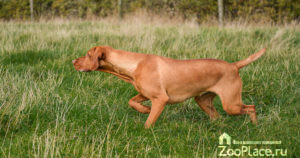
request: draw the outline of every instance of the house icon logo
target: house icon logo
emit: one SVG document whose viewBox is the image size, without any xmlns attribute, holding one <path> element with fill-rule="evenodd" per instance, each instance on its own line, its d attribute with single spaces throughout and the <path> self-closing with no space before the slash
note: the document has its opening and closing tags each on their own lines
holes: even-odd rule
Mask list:
<svg viewBox="0 0 300 158">
<path fill-rule="evenodd" d="M 225 140 L 227 144 L 227 145 L 231 145 L 231 138 L 228 134 L 224 132 L 219 138 L 219 145 L 223 145 L 224 143 L 224 138 Z"/>
</svg>

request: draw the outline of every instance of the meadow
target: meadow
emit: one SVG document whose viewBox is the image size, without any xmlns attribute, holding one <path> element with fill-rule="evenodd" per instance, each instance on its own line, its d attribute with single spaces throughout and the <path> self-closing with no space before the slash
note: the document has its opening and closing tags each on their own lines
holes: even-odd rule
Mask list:
<svg viewBox="0 0 300 158">
<path fill-rule="evenodd" d="M 274 25 L 257 26 L 244 24 L 229 24 L 223 27 L 205 25 L 199 26 L 192 23 L 166 23 L 130 21 L 119 22 L 106 20 L 91 21 L 69 20 L 55 20 L 36 22 L 0 22 L 0 157 L 180 157 L 217 157 L 219 152 L 219 136 L 225 132 L 235 140 L 254 141 L 282 141 L 281 145 L 251 145 L 251 148 L 287 149 L 287 157 L 300 157 L 300 75 L 299 71 L 300 59 L 300 28 L 298 24 L 278 26 Z M 215 106 L 222 117 L 215 121 L 211 121 L 192 99 L 179 104 L 167 105 L 153 129 L 144 129 L 144 123 L 149 115 L 141 114 L 129 107 L 128 100 L 137 94 L 134 88 L 129 84 L 109 74 L 98 72 L 83 73 L 75 71 L 71 62 L 75 58 L 85 55 L 88 49 L 97 45 L 108 45 L 114 48 L 143 53 L 160 55 L 178 59 L 213 58 L 233 62 L 243 59 L 264 47 L 268 48 L 266 54 L 257 61 L 240 70 L 240 75 L 243 82 L 243 100 L 245 104 L 255 104 L 257 109 L 258 125 L 252 125 L 248 116 L 228 116 L 222 108 L 219 98 L 214 99 Z M 150 101 L 145 103 L 150 106 Z"/>
</svg>

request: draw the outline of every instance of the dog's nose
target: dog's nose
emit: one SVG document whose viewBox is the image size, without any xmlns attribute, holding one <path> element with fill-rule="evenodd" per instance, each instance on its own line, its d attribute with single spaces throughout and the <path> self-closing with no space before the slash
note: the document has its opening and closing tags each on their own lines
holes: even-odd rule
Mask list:
<svg viewBox="0 0 300 158">
<path fill-rule="evenodd" d="M 76 58 L 75 60 L 72 60 L 73 65 L 76 61 Z"/>
</svg>

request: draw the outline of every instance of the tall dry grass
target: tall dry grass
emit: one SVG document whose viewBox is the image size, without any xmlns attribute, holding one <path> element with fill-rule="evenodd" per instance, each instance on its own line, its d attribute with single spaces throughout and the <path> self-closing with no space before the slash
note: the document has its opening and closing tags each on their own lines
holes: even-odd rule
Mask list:
<svg viewBox="0 0 300 158">
<path fill-rule="evenodd" d="M 298 23 L 281 26 L 271 25 L 251 25 L 240 23 L 229 23 L 222 27 L 209 24 L 200 26 L 193 22 L 173 22 L 145 17 L 141 19 L 135 18 L 129 18 L 121 22 L 116 19 L 78 20 L 68 20 L 58 19 L 51 21 L 42 20 L 38 22 L 0 22 L 0 29 L 0 157 L 150 157 L 216 157 L 218 152 L 218 137 L 225 131 L 237 140 L 279 140 L 284 143 L 279 146 L 267 146 L 271 148 L 286 148 L 290 157 L 299 155 L 299 115 L 300 111 L 299 102 L 299 52 L 300 32 Z M 267 47 L 267 53 L 259 60 L 241 70 L 240 74 L 244 83 L 243 94 L 243 101 L 248 104 L 253 104 L 257 105 L 259 125 L 253 127 L 248 117 L 242 116 L 229 117 L 222 109 L 219 99 L 215 99 L 215 106 L 223 117 L 212 123 L 192 99 L 180 104 L 167 106 L 154 129 L 146 131 L 143 126 L 147 116 L 138 113 L 128 107 L 128 100 L 136 94 L 134 88 L 112 76 L 98 72 L 86 73 L 76 72 L 73 68 L 71 62 L 74 58 L 84 55 L 88 49 L 96 45 L 110 45 L 114 48 L 143 53 L 155 54 L 180 59 L 215 58 L 232 62 L 243 59 L 263 47 Z M 261 145 L 251 147 L 266 147 Z"/>
</svg>

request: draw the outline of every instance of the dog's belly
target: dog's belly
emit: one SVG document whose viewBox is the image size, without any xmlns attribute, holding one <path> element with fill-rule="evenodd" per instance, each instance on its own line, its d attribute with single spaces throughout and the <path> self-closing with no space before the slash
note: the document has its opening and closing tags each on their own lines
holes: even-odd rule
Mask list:
<svg viewBox="0 0 300 158">
<path fill-rule="evenodd" d="M 169 98 L 168 104 L 169 103 L 171 104 L 178 103 L 185 101 L 185 100 L 190 98 L 193 97 L 200 95 L 204 90 L 198 89 L 183 89 L 179 90 L 171 91 L 167 92 L 167 94 Z"/>
<path fill-rule="evenodd" d="M 201 93 L 205 92 L 210 90 L 211 86 L 212 88 L 214 84 L 215 85 L 218 80 L 215 78 L 211 77 L 208 75 L 204 76 L 206 77 L 190 78 L 186 78 L 179 80 L 177 79 L 180 77 L 174 78 L 172 81 L 168 82 L 164 82 L 167 83 L 164 87 L 169 98 L 169 103 L 177 103 L 182 102 L 187 99 L 193 97 L 201 95 Z"/>
<path fill-rule="evenodd" d="M 192 95 L 170 95 L 169 98 L 168 103 L 171 104 L 179 103 L 185 101 L 185 100 L 190 98 L 194 96 Z"/>
<path fill-rule="evenodd" d="M 165 68 L 161 70 L 161 75 L 159 78 L 163 81 L 159 83 L 161 83 L 165 89 L 167 94 L 169 98 L 169 103 L 175 103 L 182 102 L 187 99 L 193 97 L 201 95 L 201 93 L 205 92 L 210 91 L 212 87 L 217 84 L 217 83 L 222 77 L 225 73 L 225 69 L 228 63 L 225 63 L 213 60 L 193 60 L 191 61 L 185 61 L 171 62 L 166 65 L 160 67 Z"/>
</svg>

